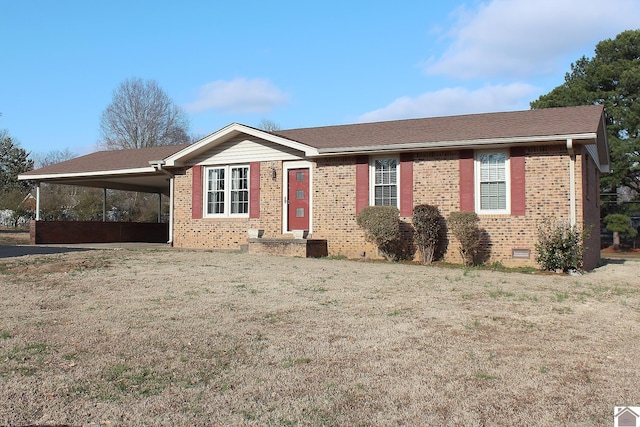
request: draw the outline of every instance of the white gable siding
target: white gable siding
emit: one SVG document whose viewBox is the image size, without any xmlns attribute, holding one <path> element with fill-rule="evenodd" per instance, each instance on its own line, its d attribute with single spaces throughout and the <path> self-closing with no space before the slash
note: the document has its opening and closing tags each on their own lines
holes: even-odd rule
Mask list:
<svg viewBox="0 0 640 427">
<path fill-rule="evenodd" d="M 297 150 L 272 143 L 258 138 L 243 135 L 220 144 L 204 154 L 199 156 L 193 160 L 194 164 L 205 165 L 246 163 L 258 161 L 272 161 L 295 160 L 303 159 L 304 154 Z"/>
</svg>

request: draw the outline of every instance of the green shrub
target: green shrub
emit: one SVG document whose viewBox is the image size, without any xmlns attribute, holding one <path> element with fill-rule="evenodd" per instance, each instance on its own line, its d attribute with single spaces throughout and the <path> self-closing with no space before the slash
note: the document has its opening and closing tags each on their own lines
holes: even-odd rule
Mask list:
<svg viewBox="0 0 640 427">
<path fill-rule="evenodd" d="M 537 263 L 545 270 L 554 271 L 561 271 L 565 272 L 571 269 L 581 269 L 583 256 L 585 250 L 584 241 L 587 237 L 587 232 L 579 230 L 576 226 L 572 226 L 566 221 L 555 221 L 550 218 L 545 218 L 538 226 L 538 240 L 535 246 L 537 253 L 535 258 Z"/>
<path fill-rule="evenodd" d="M 457 239 L 460 244 L 459 252 L 465 265 L 472 265 L 480 245 L 480 241 L 479 216 L 474 212 L 453 212 L 447 217 L 448 228 Z"/>
<path fill-rule="evenodd" d="M 357 223 L 365 232 L 365 236 L 367 240 L 377 245 L 379 250 L 387 260 L 394 261 L 398 259 L 400 255 L 400 228 L 399 211 L 396 207 L 388 206 L 367 206 L 361 210 L 357 217 Z"/>
<path fill-rule="evenodd" d="M 435 206 L 424 204 L 414 206 L 412 220 L 415 231 L 414 239 L 420 253 L 420 259 L 423 264 L 431 264 L 434 257 L 435 250 L 439 242 L 440 221 L 441 215 L 439 209 Z"/>
</svg>

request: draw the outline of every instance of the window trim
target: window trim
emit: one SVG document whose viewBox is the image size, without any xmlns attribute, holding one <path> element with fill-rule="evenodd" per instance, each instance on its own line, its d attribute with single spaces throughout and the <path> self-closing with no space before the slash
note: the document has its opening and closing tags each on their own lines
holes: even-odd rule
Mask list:
<svg viewBox="0 0 640 427">
<path fill-rule="evenodd" d="M 209 165 L 203 167 L 203 218 L 249 218 L 250 214 L 251 201 L 250 197 L 251 189 L 251 166 L 248 164 L 235 164 L 231 165 Z M 231 191 L 232 169 L 246 168 L 247 172 L 246 176 L 247 182 L 247 213 L 231 213 Z M 223 213 L 208 213 L 208 199 L 210 191 L 209 184 L 209 176 L 210 170 L 220 169 L 224 170 L 224 196 Z"/>
<path fill-rule="evenodd" d="M 376 160 L 395 160 L 396 164 L 396 203 L 395 207 L 400 209 L 400 196 L 401 174 L 400 157 L 397 155 L 392 155 L 390 156 L 371 156 L 369 160 L 369 206 L 375 206 L 375 190 L 376 186 L 375 181 L 375 164 Z"/>
<path fill-rule="evenodd" d="M 478 215 L 509 215 L 511 212 L 511 181 L 510 158 L 510 151 L 507 149 L 501 149 L 499 150 L 476 150 L 474 154 L 474 188 L 475 210 Z M 484 154 L 504 154 L 505 158 L 505 209 L 482 209 L 481 188 L 481 165 L 480 156 Z"/>
</svg>

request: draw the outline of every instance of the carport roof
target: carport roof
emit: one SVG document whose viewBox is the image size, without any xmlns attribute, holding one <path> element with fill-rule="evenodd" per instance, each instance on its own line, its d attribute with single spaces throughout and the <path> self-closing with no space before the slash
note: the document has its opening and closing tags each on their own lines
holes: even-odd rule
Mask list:
<svg viewBox="0 0 640 427">
<path fill-rule="evenodd" d="M 72 159 L 20 174 L 19 179 L 48 182 L 58 184 L 64 184 L 135 191 L 159 193 L 167 194 L 169 188 L 167 175 L 153 167 L 150 162 L 159 161 L 187 147 L 187 144 L 177 146 L 163 146 L 138 149 L 101 151 Z"/>
</svg>

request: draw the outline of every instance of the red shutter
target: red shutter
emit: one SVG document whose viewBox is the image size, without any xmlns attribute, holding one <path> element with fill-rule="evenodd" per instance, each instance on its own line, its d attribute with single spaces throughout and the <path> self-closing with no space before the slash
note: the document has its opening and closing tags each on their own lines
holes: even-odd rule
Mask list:
<svg viewBox="0 0 640 427">
<path fill-rule="evenodd" d="M 369 161 L 368 156 L 357 156 L 356 161 L 356 216 L 365 207 L 369 205 Z"/>
<path fill-rule="evenodd" d="M 260 162 L 250 162 L 250 171 L 249 194 L 250 199 L 249 204 L 250 208 L 249 217 L 252 218 L 260 218 Z"/>
<path fill-rule="evenodd" d="M 400 158 L 400 216 L 408 217 L 413 215 L 413 154 L 402 154 Z"/>
<path fill-rule="evenodd" d="M 511 215 L 525 215 L 525 147 L 513 147 L 510 151 L 510 163 L 511 185 Z"/>
<path fill-rule="evenodd" d="M 460 153 L 459 167 L 460 205 L 460 211 L 466 211 L 471 212 L 475 211 L 474 190 L 475 186 L 474 175 L 474 155 L 473 150 L 461 150 Z"/>
<path fill-rule="evenodd" d="M 198 165 L 192 166 L 192 218 L 197 219 L 202 218 L 203 208 L 203 193 L 202 188 L 203 184 L 202 173 L 202 166 Z"/>
</svg>

